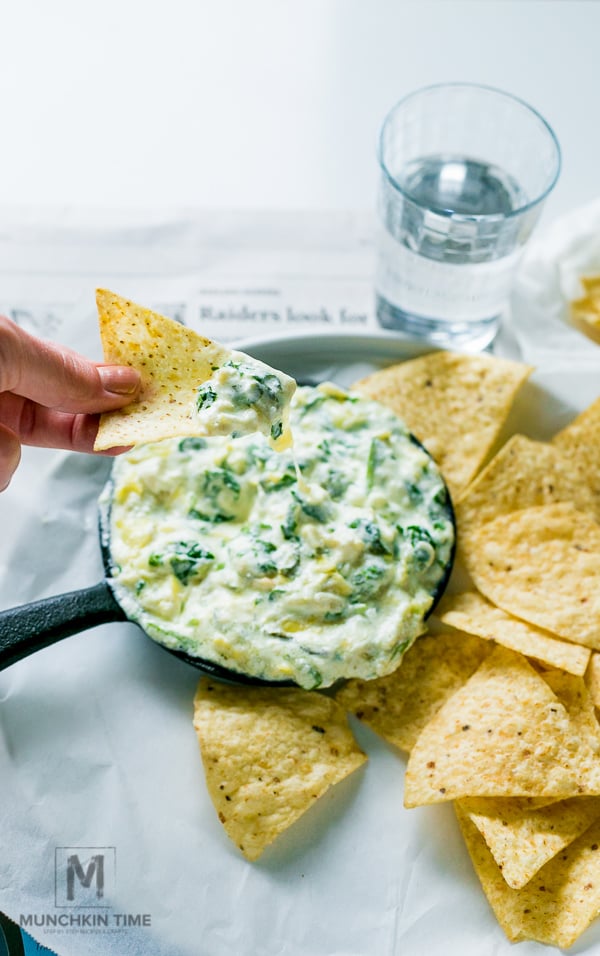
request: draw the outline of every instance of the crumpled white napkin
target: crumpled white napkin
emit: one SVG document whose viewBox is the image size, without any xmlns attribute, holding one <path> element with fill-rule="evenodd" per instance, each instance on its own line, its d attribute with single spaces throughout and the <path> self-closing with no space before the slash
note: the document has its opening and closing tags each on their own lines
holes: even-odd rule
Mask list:
<svg viewBox="0 0 600 956">
<path fill-rule="evenodd" d="M 591 203 L 560 218 L 538 239 L 534 239 L 526 249 L 517 274 L 511 306 L 510 326 L 524 361 L 539 365 L 544 362 L 555 364 L 558 358 L 578 366 L 600 366 L 600 346 L 568 323 L 568 302 L 585 294 L 580 281 L 582 275 L 600 273 L 600 198 Z"/>
</svg>

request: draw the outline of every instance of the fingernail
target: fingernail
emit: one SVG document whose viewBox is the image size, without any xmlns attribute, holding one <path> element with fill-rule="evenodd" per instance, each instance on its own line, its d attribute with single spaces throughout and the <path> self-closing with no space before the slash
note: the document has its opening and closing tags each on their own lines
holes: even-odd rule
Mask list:
<svg viewBox="0 0 600 956">
<path fill-rule="evenodd" d="M 135 370 L 126 366 L 102 366 L 97 369 L 104 389 L 109 392 L 120 395 L 132 395 L 137 391 L 140 381 L 139 373 Z"/>
</svg>

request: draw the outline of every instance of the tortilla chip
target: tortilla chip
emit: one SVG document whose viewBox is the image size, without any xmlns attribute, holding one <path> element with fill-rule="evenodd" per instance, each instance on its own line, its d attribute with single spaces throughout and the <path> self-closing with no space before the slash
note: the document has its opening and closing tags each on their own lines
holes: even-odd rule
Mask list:
<svg viewBox="0 0 600 956">
<path fill-rule="evenodd" d="M 527 509 L 500 517 L 486 524 L 472 535 L 470 572 L 478 588 L 487 598 L 507 612 L 570 641 L 600 650 L 600 526 L 588 515 L 578 512 L 571 504 L 557 504 Z"/>
<path fill-rule="evenodd" d="M 595 343 L 600 344 L 600 307 L 589 296 L 569 303 L 568 317 L 571 325 L 586 336 Z"/>
<path fill-rule="evenodd" d="M 213 367 L 222 365 L 229 355 L 229 350 L 173 320 L 135 304 L 107 290 L 97 290 L 96 294 L 102 343 L 105 363 L 133 366 L 140 371 L 142 379 L 141 390 L 135 403 L 102 416 L 94 448 L 98 450 L 158 440 L 168 437 L 198 434 L 198 418 L 192 414 L 198 385 L 210 378 Z"/>
<path fill-rule="evenodd" d="M 564 948 L 569 947 L 591 923 L 600 909 L 600 821 L 596 822 L 576 840 L 553 857 L 523 889 L 512 889 L 506 882 L 483 838 L 468 816 L 457 802 L 455 808 L 460 827 L 475 869 L 485 893 L 501 926 L 509 939 L 514 942 L 530 939 Z"/>
<path fill-rule="evenodd" d="M 600 398 L 594 402 L 568 425 L 554 436 L 551 443 L 568 459 L 570 466 L 579 477 L 580 481 L 589 485 L 595 497 L 596 502 L 600 502 Z M 597 503 L 596 508 L 596 517 L 600 507 Z"/>
<path fill-rule="evenodd" d="M 230 686 L 204 678 L 199 683 L 194 702 L 194 727 L 198 737 L 209 792 L 221 822 L 230 837 L 249 860 L 255 860 L 274 839 L 297 820 L 331 786 L 341 780 L 366 761 L 366 757 L 358 747 L 348 726 L 344 711 L 335 701 L 318 693 L 297 689 Z"/>
<path fill-rule="evenodd" d="M 484 813 L 468 799 L 459 802 L 461 808 L 470 818 L 482 835 L 507 884 L 515 890 L 525 886 L 546 863 L 583 833 L 600 815 L 600 797 L 575 797 L 537 809 L 523 810 L 518 802 L 509 799 L 487 800 L 488 810 Z"/>
<path fill-rule="evenodd" d="M 462 806 L 468 806 L 469 812 L 473 812 L 488 816 L 501 814 L 505 808 L 511 809 L 515 813 L 524 813 L 561 802 L 559 798 L 553 797 L 467 797 L 459 799 Z M 584 799 L 582 796 L 575 799 Z"/>
<path fill-rule="evenodd" d="M 586 671 L 591 654 L 588 648 L 558 640 L 546 632 L 514 617 L 487 601 L 483 596 L 475 591 L 445 596 L 435 614 L 442 623 L 489 640 L 493 640 L 524 655 L 581 677 Z"/>
<path fill-rule="evenodd" d="M 455 503 L 456 520 L 459 531 L 458 542 L 460 554 L 468 571 L 472 571 L 474 560 L 472 552 L 472 534 L 481 525 L 503 515 L 526 508 L 562 502 L 572 502 L 580 511 L 589 512 L 600 519 L 600 501 L 557 447 L 541 442 L 537 442 L 520 435 L 515 435 L 509 440 L 459 499 Z"/>
<path fill-rule="evenodd" d="M 595 300 L 600 299 L 600 275 L 593 274 L 595 275 L 582 276 L 580 281 L 587 294 L 595 299 Z"/>
<path fill-rule="evenodd" d="M 542 677 L 567 710 L 572 723 L 582 740 L 586 742 L 594 752 L 600 753 L 600 726 L 597 719 L 593 701 L 583 678 L 555 669 L 541 673 Z"/>
<path fill-rule="evenodd" d="M 564 798 L 581 794 L 600 795 L 600 760 L 578 734 L 565 709 L 536 670 L 519 654 L 498 646 L 473 675 L 441 708 L 421 733 L 409 756 L 405 784 L 405 806 L 411 807 L 470 796 L 523 796 Z"/>
<path fill-rule="evenodd" d="M 593 651 L 590 660 L 585 676 L 585 680 L 587 688 L 595 707 L 600 708 L 600 653 Z"/>
<path fill-rule="evenodd" d="M 232 437 L 261 432 L 268 436 L 273 449 L 282 450 L 290 446 L 289 404 L 297 384 L 292 378 L 242 352 L 232 351 L 163 316 L 133 304 L 109 292 L 98 290 L 97 295 L 102 343 L 106 362 L 131 365 L 140 371 L 142 384 L 137 400 L 124 408 L 103 414 L 94 448 L 99 450 L 117 445 L 133 445 L 172 437 L 224 435 Z"/>
<path fill-rule="evenodd" d="M 353 389 L 388 406 L 401 417 L 438 463 L 451 492 L 455 495 L 465 488 L 479 468 L 493 445 L 507 417 L 517 392 L 532 371 L 531 367 L 518 363 L 485 355 L 471 355 L 439 351 L 376 372 L 356 383 Z"/>
<path fill-rule="evenodd" d="M 378 734 L 403 751 L 410 752 L 421 731 L 441 706 L 474 672 L 491 648 L 477 638 L 462 634 L 439 633 L 420 637 L 405 654 L 398 669 L 386 677 L 370 680 L 351 679 L 337 691 L 335 698 L 339 704 L 373 729 Z"/>
</svg>

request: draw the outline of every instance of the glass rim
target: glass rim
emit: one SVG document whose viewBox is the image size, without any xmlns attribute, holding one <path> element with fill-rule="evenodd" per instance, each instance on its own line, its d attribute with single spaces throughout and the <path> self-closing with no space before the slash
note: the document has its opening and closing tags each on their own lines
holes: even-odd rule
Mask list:
<svg viewBox="0 0 600 956">
<path fill-rule="evenodd" d="M 521 216 L 542 203 L 554 188 L 561 172 L 562 160 L 561 148 L 555 132 L 541 113 L 522 98 L 490 85 L 457 81 L 431 84 L 414 90 L 396 102 L 389 110 L 383 120 L 377 142 L 377 157 L 381 170 L 391 186 L 409 202 L 417 205 L 415 198 L 405 191 L 387 167 L 383 157 L 383 142 L 385 131 L 394 113 L 403 105 L 415 97 L 431 91 L 446 89 L 478 90 L 483 92 L 490 93 L 519 105 L 534 118 L 538 120 L 547 134 L 555 150 L 555 169 L 549 183 L 536 197 L 506 213 L 482 214 L 472 214 L 456 213 L 442 207 L 427 206 L 431 212 L 449 219 L 468 221 L 503 221 Z"/>
</svg>

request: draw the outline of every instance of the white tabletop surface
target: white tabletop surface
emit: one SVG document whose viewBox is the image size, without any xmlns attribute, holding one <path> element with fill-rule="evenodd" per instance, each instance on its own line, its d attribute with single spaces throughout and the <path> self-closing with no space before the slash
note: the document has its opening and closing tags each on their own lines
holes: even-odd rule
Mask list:
<svg viewBox="0 0 600 956">
<path fill-rule="evenodd" d="M 600 4 L 592 0 L 245 0 L 111 0 L 83 4 L 79 0 L 24 0 L 1 4 L 0 108 L 2 143 L 0 203 L 57 204 L 158 208 L 177 205 L 239 208 L 370 209 L 374 203 L 377 175 L 374 144 L 382 117 L 396 100 L 417 87 L 445 80 L 474 81 L 503 88 L 531 102 L 552 124 L 563 147 L 563 173 L 544 215 L 545 220 L 596 197 L 600 135 L 598 115 Z"/>
</svg>

